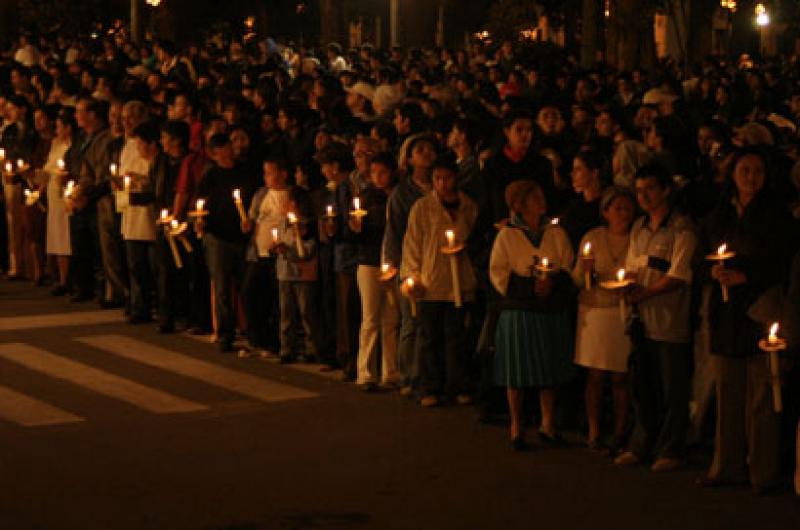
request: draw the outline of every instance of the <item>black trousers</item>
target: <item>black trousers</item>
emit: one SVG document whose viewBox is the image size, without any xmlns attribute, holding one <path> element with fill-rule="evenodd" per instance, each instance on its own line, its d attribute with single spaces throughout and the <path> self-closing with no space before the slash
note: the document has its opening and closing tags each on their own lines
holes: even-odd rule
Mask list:
<svg viewBox="0 0 800 530">
<path fill-rule="evenodd" d="M 74 212 L 70 217 L 70 234 L 72 250 L 70 265 L 70 282 L 77 295 L 90 297 L 94 295 L 96 286 L 95 273 L 98 261 L 97 242 L 97 222 L 95 213 L 88 208 Z"/>
<path fill-rule="evenodd" d="M 451 398 L 468 391 L 466 372 L 469 356 L 465 348 L 465 318 L 467 313 L 464 308 L 456 308 L 453 302 L 429 302 L 425 301 L 418 304 L 420 326 L 418 332 L 417 340 L 419 340 L 422 395 L 430 396 L 443 395 Z"/>
<path fill-rule="evenodd" d="M 178 316 L 188 316 L 189 304 L 189 286 L 188 279 L 192 265 L 192 254 L 201 250 L 195 248 L 192 253 L 186 252 L 181 243 L 176 240 L 176 245 L 180 254 L 183 267 L 179 270 L 175 263 L 170 246 L 163 232 L 158 232 L 155 249 L 158 272 L 157 276 L 159 322 L 164 325 L 172 325 Z"/>
<path fill-rule="evenodd" d="M 278 283 L 276 273 L 276 257 L 264 257 L 248 263 L 242 287 L 242 299 L 246 315 L 248 340 L 251 347 L 277 352 L 281 349 L 278 334 L 280 318 L 280 313 Z"/>
</svg>

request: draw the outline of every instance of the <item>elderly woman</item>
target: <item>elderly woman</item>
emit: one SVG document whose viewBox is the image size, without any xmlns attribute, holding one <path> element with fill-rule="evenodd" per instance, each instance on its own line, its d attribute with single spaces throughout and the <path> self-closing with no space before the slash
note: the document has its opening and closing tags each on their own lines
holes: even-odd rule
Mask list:
<svg viewBox="0 0 800 530">
<path fill-rule="evenodd" d="M 571 378 L 572 372 L 573 333 L 570 312 L 574 287 L 568 271 L 574 257 L 572 246 L 564 229 L 549 222 L 545 215 L 547 204 L 541 187 L 533 181 L 514 181 L 506 189 L 506 199 L 511 215 L 510 223 L 499 232 L 492 250 L 489 272 L 491 283 L 501 296 L 496 333 L 496 350 L 494 370 L 495 384 L 506 387 L 511 419 L 510 433 L 514 450 L 524 450 L 527 446 L 521 430 L 522 390 L 529 387 L 538 387 L 542 414 L 539 437 L 543 443 L 552 445 L 560 441 L 554 419 L 555 389 Z"/>
<path fill-rule="evenodd" d="M 749 481 L 757 493 L 777 487 L 780 480 L 780 417 L 773 409 L 768 365 L 758 347 L 759 338 L 765 335 L 769 317 L 753 312 L 758 308 L 768 308 L 773 293 L 779 292 L 786 277 L 792 253 L 797 249 L 790 216 L 770 188 L 767 157 L 758 147 L 746 147 L 737 153 L 731 167 L 734 187 L 731 193 L 724 197 L 704 222 L 701 233 L 703 255 L 713 253 L 724 243 L 736 255 L 723 265 L 719 263 L 709 267 L 708 278 L 714 288 L 709 307 L 712 352 L 717 356 L 717 426 L 713 461 L 707 475 L 698 480 L 702 486 L 715 486 Z M 729 302 L 723 300 L 722 286 L 728 289 Z"/>
<path fill-rule="evenodd" d="M 580 293 L 576 337 L 575 363 L 588 369 L 585 396 L 588 425 L 588 448 L 594 450 L 603 450 L 600 425 L 603 385 L 607 377 L 611 378 L 614 408 L 615 432 L 610 451 L 613 455 L 623 447 L 628 415 L 629 398 L 627 386 L 628 358 L 632 347 L 618 310 L 620 293 L 601 288 L 598 281 L 615 278 L 616 272 L 624 267 L 629 241 L 629 233 L 635 210 L 635 199 L 630 188 L 612 186 L 603 193 L 600 203 L 600 212 L 607 225 L 591 229 L 580 241 L 581 254 L 577 260 L 573 272 L 573 279 L 579 287 L 583 287 Z M 587 272 L 592 279 L 591 286 L 584 286 Z M 591 251 L 584 255 L 583 248 Z"/>
</svg>

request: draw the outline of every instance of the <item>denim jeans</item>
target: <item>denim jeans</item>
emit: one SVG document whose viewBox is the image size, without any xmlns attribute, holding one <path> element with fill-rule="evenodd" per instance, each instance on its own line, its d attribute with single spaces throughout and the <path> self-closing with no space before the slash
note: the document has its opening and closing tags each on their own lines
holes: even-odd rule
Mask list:
<svg viewBox="0 0 800 530">
<path fill-rule="evenodd" d="M 150 319 L 152 307 L 152 294 L 155 288 L 154 275 L 155 256 L 154 243 L 149 241 L 126 240 L 125 243 L 130 282 L 130 296 L 131 316 L 140 319 Z"/>
<path fill-rule="evenodd" d="M 234 303 L 233 294 L 234 285 L 241 288 L 244 276 L 246 244 L 241 241 L 230 242 L 220 239 L 210 234 L 206 234 L 203 239 L 205 248 L 206 259 L 209 269 L 210 277 L 214 284 L 215 305 L 219 337 L 221 342 L 231 343 L 235 340 L 237 313 Z"/>
<path fill-rule="evenodd" d="M 635 349 L 631 356 L 631 375 L 632 397 L 635 415 L 635 425 L 629 449 L 641 458 L 680 458 L 684 456 L 689 420 L 689 401 L 691 370 L 691 350 L 689 344 L 675 343 L 645 339 L 641 347 Z"/>
<path fill-rule="evenodd" d="M 315 295 L 316 285 L 312 282 L 290 281 L 280 281 L 279 285 L 280 299 L 280 357 L 287 357 L 293 355 L 293 345 L 297 334 L 294 327 L 296 320 L 295 315 L 298 314 L 303 330 L 305 349 L 304 354 L 309 357 L 316 358 L 318 354 L 318 316 L 315 305 Z"/>
</svg>

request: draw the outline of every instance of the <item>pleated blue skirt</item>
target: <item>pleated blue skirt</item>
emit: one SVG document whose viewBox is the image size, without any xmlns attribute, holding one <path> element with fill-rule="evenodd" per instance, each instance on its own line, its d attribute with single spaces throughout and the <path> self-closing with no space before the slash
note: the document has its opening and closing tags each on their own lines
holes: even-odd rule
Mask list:
<svg viewBox="0 0 800 530">
<path fill-rule="evenodd" d="M 573 376 L 574 332 L 569 312 L 553 313 L 540 313 L 518 310 L 508 310 L 500 314 L 496 330 L 496 352 L 494 362 L 494 380 L 496 385 L 513 388 L 536 387 L 554 387 L 566 382 Z"/>
</svg>

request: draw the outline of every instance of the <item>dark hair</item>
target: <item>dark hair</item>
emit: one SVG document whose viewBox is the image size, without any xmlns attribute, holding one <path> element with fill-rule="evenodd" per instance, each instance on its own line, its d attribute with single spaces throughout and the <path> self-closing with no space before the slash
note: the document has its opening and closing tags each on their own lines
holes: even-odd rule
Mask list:
<svg viewBox="0 0 800 530">
<path fill-rule="evenodd" d="M 655 178 L 658 183 L 663 189 L 670 188 L 673 186 L 673 181 L 671 176 L 667 170 L 662 165 L 655 163 L 651 163 L 643 166 L 635 173 L 635 180 L 638 180 L 650 178 Z"/>
<path fill-rule="evenodd" d="M 379 121 L 374 124 L 373 128 L 379 138 L 387 140 L 392 146 L 396 143 L 397 139 L 397 131 L 391 123 L 387 121 Z"/>
<path fill-rule="evenodd" d="M 370 163 L 373 164 L 379 164 L 384 166 L 394 172 L 396 171 L 398 166 L 397 161 L 394 155 L 390 152 L 380 152 L 375 155 L 372 159 Z"/>
<path fill-rule="evenodd" d="M 418 103 L 408 102 L 401 105 L 397 110 L 397 111 L 402 118 L 409 120 L 411 133 L 413 134 L 422 130 L 425 120 L 425 115 L 421 107 Z"/>
<path fill-rule="evenodd" d="M 272 164 L 276 165 L 279 171 L 287 172 L 287 174 L 291 174 L 291 165 L 288 159 L 281 157 L 276 156 L 272 157 L 267 157 L 263 162 L 262 166 L 266 164 Z"/>
<path fill-rule="evenodd" d="M 157 124 L 152 121 L 146 121 L 135 128 L 133 132 L 133 136 L 149 144 L 156 144 L 159 142 L 160 134 L 160 130 Z"/>
<path fill-rule="evenodd" d="M 765 180 L 762 190 L 772 184 L 771 174 L 772 168 L 772 162 L 769 152 L 764 146 L 756 145 L 748 145 L 734 150 L 732 159 L 728 167 L 728 180 L 730 183 L 730 188 L 731 192 L 738 195 L 738 192 L 733 181 L 733 176 L 737 166 L 741 160 L 747 156 L 756 156 L 760 158 L 764 166 Z"/>
<path fill-rule="evenodd" d="M 190 137 L 190 129 L 187 122 L 178 120 L 170 120 L 165 123 L 162 128 L 162 132 L 179 141 L 183 149 L 188 148 Z"/>
<path fill-rule="evenodd" d="M 77 134 L 78 127 L 75 118 L 75 111 L 73 107 L 62 107 L 59 111 L 56 120 L 60 121 L 63 125 L 71 128 L 73 132 L 73 135 Z"/>
<path fill-rule="evenodd" d="M 456 128 L 464 134 L 470 147 L 474 148 L 477 144 L 480 138 L 478 125 L 476 121 L 465 117 L 459 117 L 453 122 L 453 127 Z"/>
<path fill-rule="evenodd" d="M 209 140 L 209 149 L 217 149 L 222 148 L 230 144 L 230 136 L 226 133 L 217 133 L 212 136 Z"/>
<path fill-rule="evenodd" d="M 516 121 L 520 119 L 528 120 L 532 123 L 534 122 L 534 118 L 532 114 L 529 110 L 522 108 L 516 107 L 510 109 L 503 117 L 502 121 L 502 125 L 503 129 L 507 129 L 511 127 L 514 123 Z"/>
<path fill-rule="evenodd" d="M 446 169 L 452 172 L 457 175 L 458 173 L 458 165 L 455 157 L 451 152 L 446 152 L 438 155 L 431 169 Z"/>
<path fill-rule="evenodd" d="M 320 164 L 330 164 L 337 163 L 340 171 L 352 171 L 355 167 L 355 163 L 352 155 L 352 151 L 343 144 L 337 143 L 332 143 L 317 154 L 317 159 Z"/>
</svg>

